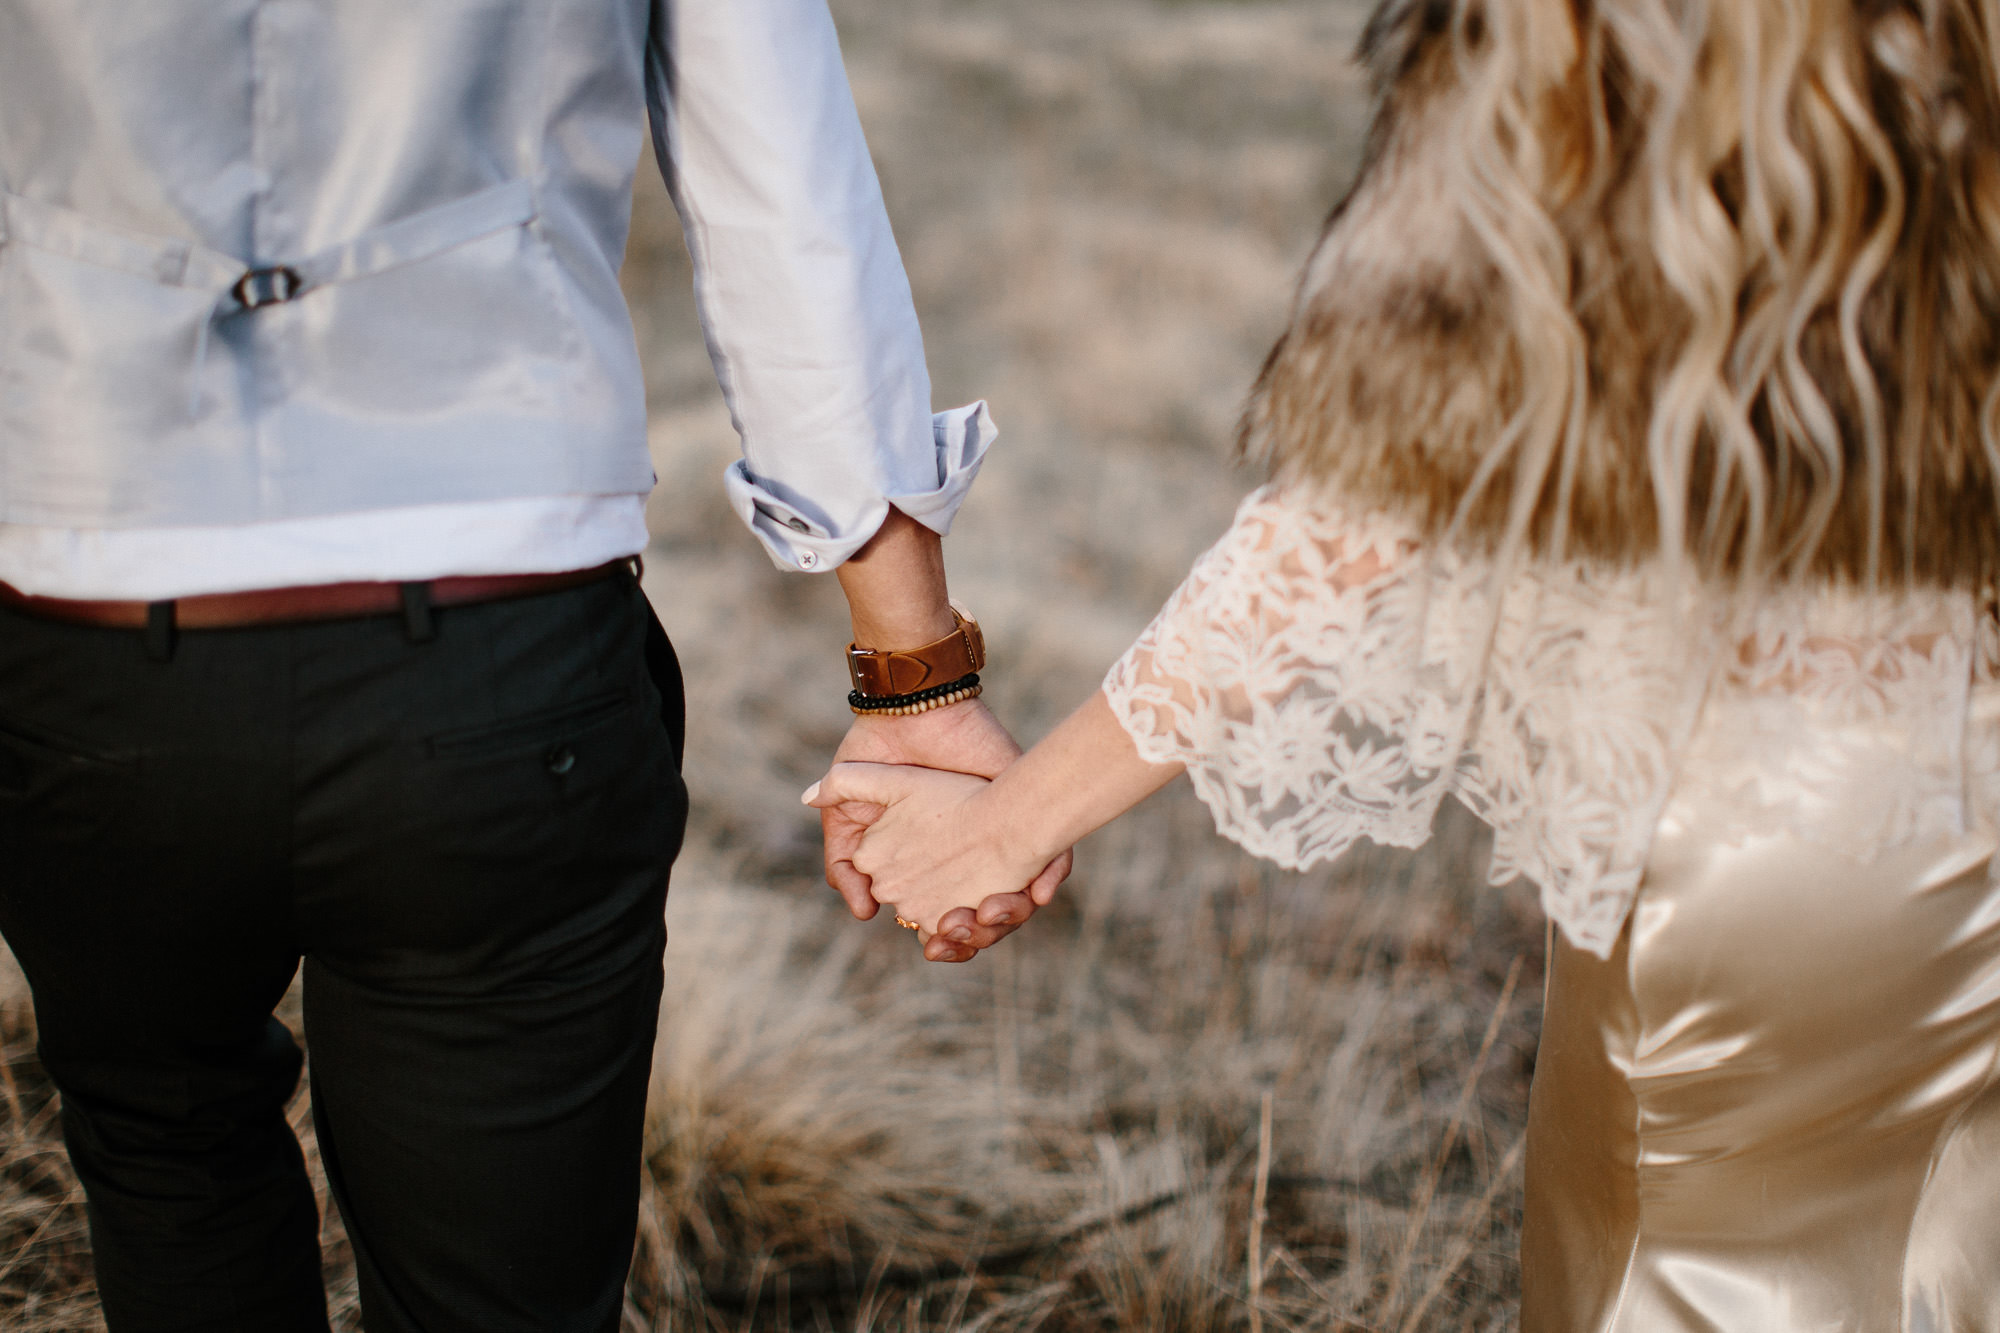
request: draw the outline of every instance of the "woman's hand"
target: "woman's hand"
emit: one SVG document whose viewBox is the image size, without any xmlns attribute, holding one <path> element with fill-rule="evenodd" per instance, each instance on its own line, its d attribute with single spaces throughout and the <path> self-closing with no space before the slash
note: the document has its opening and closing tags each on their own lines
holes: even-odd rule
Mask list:
<svg viewBox="0 0 2000 1333">
<path fill-rule="evenodd" d="M 927 945 L 945 914 L 957 908 L 972 908 L 995 897 L 1021 893 L 1047 867 L 1050 858 L 1009 834 L 988 796 L 990 784 L 983 778 L 920 767 L 848 762 L 836 764 L 803 798 L 806 804 L 825 810 L 840 809 L 847 820 L 867 828 L 852 856 L 854 869 L 867 876 L 871 897 L 917 925 Z M 1037 897 L 1045 903 L 1055 887 L 1051 883 Z"/>
</svg>

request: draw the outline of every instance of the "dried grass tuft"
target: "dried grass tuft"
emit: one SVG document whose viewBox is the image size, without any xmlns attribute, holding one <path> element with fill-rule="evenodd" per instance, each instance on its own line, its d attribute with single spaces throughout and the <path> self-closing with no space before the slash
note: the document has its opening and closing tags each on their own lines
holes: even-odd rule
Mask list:
<svg viewBox="0 0 2000 1333">
<path fill-rule="evenodd" d="M 890 992 L 916 989 L 889 977 L 886 990 L 860 982 L 862 937 L 822 904 L 764 890 L 697 886 L 675 892 L 669 988 L 663 1006 L 646 1145 L 647 1173 L 634 1287 L 643 1302 L 704 1312 L 753 1310 L 770 1300 L 857 1296 L 872 1285 L 925 1286 L 943 1274 L 954 1274 L 1007 1226 L 1010 1198 L 978 1185 L 1001 1167 L 1005 1123 L 994 1107 L 990 1087 L 957 1059 L 969 1039 L 961 1016 L 929 1012 L 921 1002 L 898 1003 Z"/>
<path fill-rule="evenodd" d="M 74 1333 L 102 1328 L 91 1272 L 82 1194 L 61 1144 L 58 1102 L 34 1053 L 35 1029 L 26 991 L 12 972 L 12 960 L 0 952 L 0 1326 L 23 1333 Z"/>
</svg>

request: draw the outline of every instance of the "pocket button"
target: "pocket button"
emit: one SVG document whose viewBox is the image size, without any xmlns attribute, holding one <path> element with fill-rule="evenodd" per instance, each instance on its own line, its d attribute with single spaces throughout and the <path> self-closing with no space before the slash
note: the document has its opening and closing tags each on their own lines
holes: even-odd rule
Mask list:
<svg viewBox="0 0 2000 1333">
<path fill-rule="evenodd" d="M 553 775 L 562 776 L 574 769 L 577 759 L 574 751 L 569 745 L 558 745 L 549 751 L 545 759 L 547 770 Z"/>
</svg>

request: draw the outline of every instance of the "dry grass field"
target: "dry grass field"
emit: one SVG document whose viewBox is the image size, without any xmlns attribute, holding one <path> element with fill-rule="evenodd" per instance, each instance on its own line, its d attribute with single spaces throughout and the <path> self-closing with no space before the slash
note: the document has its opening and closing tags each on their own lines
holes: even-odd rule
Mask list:
<svg viewBox="0 0 2000 1333">
<path fill-rule="evenodd" d="M 963 967 L 928 966 L 893 924 L 855 925 L 818 879 L 816 830 L 796 803 L 844 729 L 843 610 L 833 581 L 777 573 L 725 508 L 719 476 L 734 447 L 686 297 L 686 261 L 660 188 L 642 184 L 627 277 L 648 362 L 659 475 L 647 585 L 690 670 L 693 827 L 668 908 L 672 940 L 627 1329 L 700 1333 L 1466 1330 L 1512 1329 L 1521 1136 L 1539 1005 L 1542 925 L 1522 893 L 1480 888 L 1477 826 L 1448 809 L 1441 838 L 1421 857 L 1364 850 L 1328 871 L 1282 874 L 1223 844 L 1183 783 L 1087 843 L 1060 901 L 1004 946 Z M 1349 56 L 1367 7 L 1356 0 L 835 0 L 851 68 L 925 323 L 940 405 L 988 397 L 1004 432 L 948 546 L 954 590 L 981 613 L 993 652 L 988 701 L 1027 740 L 1086 695 L 1256 480 L 1228 463 L 1230 424 L 1322 216 L 1354 168 L 1367 105 Z M 51 1093 L 32 1058 L 33 1022 L 17 984 L 0 999 L 0 1328 L 36 1333 L 97 1328 L 79 1199 L 54 1134 Z M 358 1328 L 337 1218 L 328 1218 L 328 1270 L 340 1328 Z"/>
</svg>

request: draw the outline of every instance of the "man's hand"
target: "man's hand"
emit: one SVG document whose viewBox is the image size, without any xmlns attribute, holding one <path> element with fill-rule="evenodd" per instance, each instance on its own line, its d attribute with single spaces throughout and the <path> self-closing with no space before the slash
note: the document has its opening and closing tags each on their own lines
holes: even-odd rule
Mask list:
<svg viewBox="0 0 2000 1333">
<path fill-rule="evenodd" d="M 976 699 L 919 714 L 887 717 L 858 716 L 834 756 L 834 761 L 911 764 L 992 778 L 1021 754 L 1018 745 L 981 701 Z M 925 945 L 925 957 L 933 961 L 963 962 L 999 941 L 1027 920 L 1039 903 L 1046 903 L 1071 869 L 1071 854 L 1065 851 L 1018 893 L 993 895 L 973 909 L 957 908 L 940 919 L 938 932 Z M 876 808 L 848 806 L 821 810 L 827 882 L 841 894 L 856 919 L 869 920 L 880 909 L 869 891 L 869 878 L 854 867 L 852 858 Z"/>
<path fill-rule="evenodd" d="M 942 546 L 937 533 L 892 507 L 875 536 L 837 570 L 849 606 L 854 642 L 870 650 L 914 649 L 950 633 L 956 624 L 947 596 Z M 984 705 L 975 699 L 917 714 L 881 717 L 858 716 L 833 760 L 909 764 L 992 778 L 1020 755 L 1020 748 Z M 1050 897 L 1069 872 L 1071 857 L 1066 851 L 1019 893 L 994 895 L 975 911 L 960 908 L 940 918 L 939 933 L 925 943 L 925 956 L 934 961 L 965 961 L 1010 933 Z M 859 920 L 869 920 L 878 910 L 866 875 L 856 870 L 852 859 L 864 829 L 881 811 L 866 805 L 822 812 L 827 878 Z"/>
</svg>

